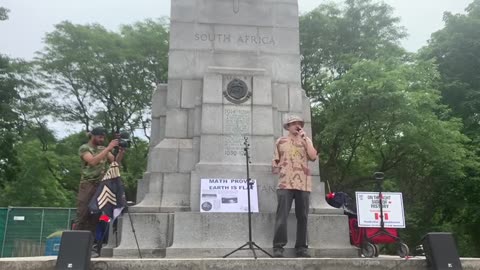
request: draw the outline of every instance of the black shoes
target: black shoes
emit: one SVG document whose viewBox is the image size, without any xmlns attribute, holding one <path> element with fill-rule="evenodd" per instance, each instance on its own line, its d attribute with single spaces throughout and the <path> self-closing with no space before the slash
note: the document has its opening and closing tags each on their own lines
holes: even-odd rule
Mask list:
<svg viewBox="0 0 480 270">
<path fill-rule="evenodd" d="M 309 253 L 307 248 L 297 248 L 295 253 L 297 258 L 311 258 L 311 256 Z M 284 249 L 282 248 L 274 248 L 273 251 L 273 257 L 276 258 L 283 258 L 285 257 L 283 253 L 284 253 Z"/>
<path fill-rule="evenodd" d="M 296 257 L 303 258 L 311 258 L 311 255 L 309 253 L 307 248 L 297 248 L 296 251 Z"/>
<path fill-rule="evenodd" d="M 284 256 L 283 252 L 284 252 L 283 248 L 274 248 L 273 253 L 273 257 L 276 258 L 284 258 Z"/>
<path fill-rule="evenodd" d="M 96 244 L 93 244 L 91 251 L 91 258 L 96 258 L 100 257 L 101 249 L 101 245 L 94 243 Z"/>
</svg>

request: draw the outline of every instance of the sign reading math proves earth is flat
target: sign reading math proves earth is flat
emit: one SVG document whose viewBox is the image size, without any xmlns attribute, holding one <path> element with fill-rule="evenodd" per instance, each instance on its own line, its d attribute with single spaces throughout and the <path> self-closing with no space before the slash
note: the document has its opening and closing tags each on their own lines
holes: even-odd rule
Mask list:
<svg viewBox="0 0 480 270">
<path fill-rule="evenodd" d="M 248 212 L 248 193 L 246 179 L 201 179 L 200 212 Z M 251 202 L 251 212 L 258 212 L 258 196 L 256 180 L 251 179 L 253 184 L 250 190 Z"/>
</svg>

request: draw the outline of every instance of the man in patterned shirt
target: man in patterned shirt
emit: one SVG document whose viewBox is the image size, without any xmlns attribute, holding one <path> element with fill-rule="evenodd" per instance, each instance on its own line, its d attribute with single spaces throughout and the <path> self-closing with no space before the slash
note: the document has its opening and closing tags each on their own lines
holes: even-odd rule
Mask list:
<svg viewBox="0 0 480 270">
<path fill-rule="evenodd" d="M 295 199 L 295 212 L 297 220 L 297 236 L 295 245 L 297 257 L 309 257 L 307 241 L 307 223 L 309 207 L 309 199 L 312 188 L 311 174 L 308 165 L 308 161 L 316 161 L 317 153 L 310 138 L 306 136 L 303 129 L 304 125 L 303 119 L 297 116 L 290 116 L 285 123 L 283 127 L 288 131 L 288 135 L 280 138 L 276 141 L 274 157 L 272 163 L 274 173 L 279 174 L 279 182 L 277 188 L 277 198 L 278 202 L 273 243 L 274 252 L 273 257 L 284 257 L 283 252 L 283 248 L 287 243 L 287 220 L 292 204 Z"/>
<path fill-rule="evenodd" d="M 80 230 L 90 230 L 95 236 L 95 231 L 100 215 L 92 215 L 89 210 L 88 205 L 108 168 L 110 163 L 115 160 L 114 156 L 111 152 L 119 143 L 118 139 L 112 140 L 107 147 L 103 146 L 106 134 L 105 129 L 99 127 L 92 129 L 89 133 L 89 142 L 79 147 L 79 154 L 82 161 L 81 178 L 77 199 L 77 212 L 76 225 L 75 229 Z M 120 164 L 124 154 L 124 149 L 120 147 L 116 160 Z"/>
</svg>

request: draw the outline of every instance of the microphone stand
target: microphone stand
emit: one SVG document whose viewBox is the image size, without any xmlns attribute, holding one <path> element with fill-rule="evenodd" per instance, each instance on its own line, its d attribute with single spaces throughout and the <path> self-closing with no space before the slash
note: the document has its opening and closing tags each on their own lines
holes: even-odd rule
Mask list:
<svg viewBox="0 0 480 270">
<path fill-rule="evenodd" d="M 248 150 L 249 148 L 248 137 L 244 137 L 244 148 L 246 159 L 247 184 L 248 204 L 248 230 L 249 240 L 243 245 L 231 252 L 222 257 L 226 258 L 236 252 L 242 250 L 251 250 L 255 259 L 257 259 L 257 255 L 255 250 L 260 250 L 261 251 L 271 258 L 273 258 L 273 256 L 256 244 L 252 239 L 252 231 L 251 214 L 252 216 L 251 207 L 251 203 L 250 190 L 253 186 L 253 183 L 250 177 L 249 170 L 250 159 Z"/>
</svg>

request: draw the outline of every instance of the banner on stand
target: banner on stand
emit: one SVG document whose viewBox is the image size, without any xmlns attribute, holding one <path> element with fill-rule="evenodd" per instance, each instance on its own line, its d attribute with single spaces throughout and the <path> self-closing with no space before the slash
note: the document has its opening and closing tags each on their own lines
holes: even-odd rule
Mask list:
<svg viewBox="0 0 480 270">
<path fill-rule="evenodd" d="M 379 192 L 356 192 L 357 213 L 358 225 L 360 227 L 373 227 L 377 228 L 381 227 L 380 205 Z M 382 201 L 384 226 L 386 228 L 405 228 L 405 219 L 403 201 L 402 193 L 396 192 L 384 192 Z"/>
</svg>

